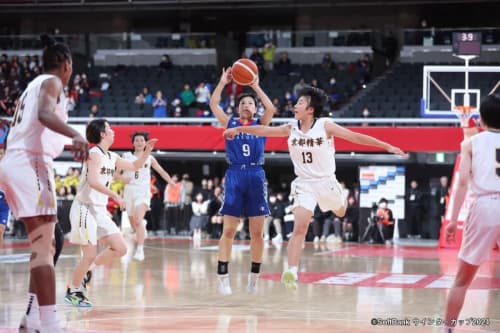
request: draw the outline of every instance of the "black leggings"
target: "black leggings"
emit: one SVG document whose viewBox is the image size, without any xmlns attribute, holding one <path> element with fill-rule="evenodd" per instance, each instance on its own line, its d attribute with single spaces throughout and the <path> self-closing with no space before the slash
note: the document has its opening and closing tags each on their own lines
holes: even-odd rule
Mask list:
<svg viewBox="0 0 500 333">
<path fill-rule="evenodd" d="M 58 222 L 57 224 L 56 222 L 54 231 L 55 247 L 55 253 L 53 259 L 54 263 L 54 267 L 55 266 L 58 260 L 59 256 L 62 251 L 64 243 L 64 235 L 62 230 Z"/>
</svg>

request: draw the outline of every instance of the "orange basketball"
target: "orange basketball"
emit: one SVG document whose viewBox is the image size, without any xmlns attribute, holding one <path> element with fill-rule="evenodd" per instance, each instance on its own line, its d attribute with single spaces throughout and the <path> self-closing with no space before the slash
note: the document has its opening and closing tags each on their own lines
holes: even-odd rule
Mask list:
<svg viewBox="0 0 500 333">
<path fill-rule="evenodd" d="M 256 64 L 252 60 L 245 58 L 241 58 L 236 61 L 232 66 L 232 77 L 235 82 L 240 85 L 246 86 L 251 84 L 255 81 L 258 76 L 258 68 Z"/>
</svg>

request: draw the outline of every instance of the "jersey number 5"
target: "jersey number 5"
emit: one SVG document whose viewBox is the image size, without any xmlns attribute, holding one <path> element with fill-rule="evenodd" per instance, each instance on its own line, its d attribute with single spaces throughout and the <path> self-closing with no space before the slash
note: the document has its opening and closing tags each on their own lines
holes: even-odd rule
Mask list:
<svg viewBox="0 0 500 333">
<path fill-rule="evenodd" d="M 309 164 L 313 162 L 312 153 L 310 152 L 302 152 L 302 157 L 303 161 L 301 161 L 305 164 Z"/>
<path fill-rule="evenodd" d="M 496 163 L 497 161 L 496 174 L 499 178 L 500 176 L 500 149 L 496 149 Z"/>
</svg>

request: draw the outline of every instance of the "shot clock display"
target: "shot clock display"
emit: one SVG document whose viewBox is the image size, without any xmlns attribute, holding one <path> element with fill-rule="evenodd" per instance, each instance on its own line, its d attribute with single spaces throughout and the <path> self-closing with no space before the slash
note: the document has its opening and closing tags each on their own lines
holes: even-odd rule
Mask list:
<svg viewBox="0 0 500 333">
<path fill-rule="evenodd" d="M 457 55 L 480 55 L 481 51 L 481 41 L 482 39 L 481 32 L 453 32 L 453 53 Z"/>
</svg>

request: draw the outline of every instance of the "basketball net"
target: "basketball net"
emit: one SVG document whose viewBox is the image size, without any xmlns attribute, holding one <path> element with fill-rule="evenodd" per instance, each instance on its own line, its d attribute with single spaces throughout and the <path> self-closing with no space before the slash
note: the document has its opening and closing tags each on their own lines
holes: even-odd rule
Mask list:
<svg viewBox="0 0 500 333">
<path fill-rule="evenodd" d="M 453 110 L 460 121 L 460 124 L 462 128 L 467 128 L 476 127 L 476 123 L 472 117 L 476 108 L 477 107 L 471 106 L 467 106 L 457 105 L 453 107 Z"/>
</svg>

